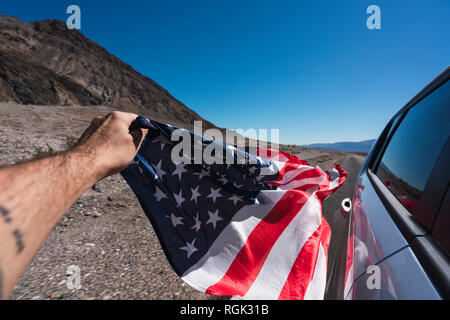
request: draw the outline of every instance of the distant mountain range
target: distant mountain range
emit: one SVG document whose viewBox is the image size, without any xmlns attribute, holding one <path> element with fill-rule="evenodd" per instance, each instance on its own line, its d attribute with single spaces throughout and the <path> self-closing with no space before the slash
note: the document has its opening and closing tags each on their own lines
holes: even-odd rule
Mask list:
<svg viewBox="0 0 450 320">
<path fill-rule="evenodd" d="M 356 142 L 348 142 L 326 143 L 320 143 L 305 145 L 299 145 L 299 147 L 305 147 L 315 149 L 319 149 L 336 151 L 355 152 L 368 153 L 371 149 L 376 139 L 370 139 L 372 140 L 367 140 Z"/>
</svg>

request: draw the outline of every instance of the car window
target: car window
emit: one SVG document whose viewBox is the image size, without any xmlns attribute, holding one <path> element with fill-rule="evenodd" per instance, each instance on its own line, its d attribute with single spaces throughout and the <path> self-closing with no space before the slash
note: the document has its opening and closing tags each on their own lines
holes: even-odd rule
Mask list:
<svg viewBox="0 0 450 320">
<path fill-rule="evenodd" d="M 429 176 L 450 132 L 450 82 L 448 81 L 431 93 L 409 110 L 393 135 L 383 155 L 376 174 L 379 178 L 397 198 L 409 212 L 414 214 Z"/>
<path fill-rule="evenodd" d="M 383 154 L 384 147 L 383 146 L 389 138 L 396 127 L 402 116 L 404 112 L 400 112 L 391 120 L 384 130 L 384 131 L 382 135 L 384 140 L 380 142 L 382 145 L 380 150 L 378 154 L 374 155 L 374 159 L 372 160 L 372 164 L 373 164 L 371 168 L 375 173 L 377 169 L 377 164 L 379 163 L 380 159 Z"/>
</svg>

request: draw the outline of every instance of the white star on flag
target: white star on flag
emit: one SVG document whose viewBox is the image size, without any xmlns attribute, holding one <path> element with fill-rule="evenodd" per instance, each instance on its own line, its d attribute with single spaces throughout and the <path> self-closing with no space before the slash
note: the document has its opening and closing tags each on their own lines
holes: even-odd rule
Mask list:
<svg viewBox="0 0 450 320">
<path fill-rule="evenodd" d="M 192 194 L 191 201 L 194 200 L 197 205 L 197 198 L 201 196 L 201 195 L 198 191 L 199 186 L 196 186 L 198 187 L 194 189 L 192 188 L 191 187 Z"/>
<path fill-rule="evenodd" d="M 187 252 L 187 256 L 188 258 L 195 252 L 199 250 L 194 246 L 194 244 L 196 239 L 195 239 L 191 242 L 193 243 L 186 242 L 186 246 L 179 248 L 186 251 Z"/>
<path fill-rule="evenodd" d="M 220 188 L 216 189 L 213 189 L 211 186 L 210 193 L 207 197 L 210 198 L 212 198 L 214 203 L 215 203 L 217 197 L 221 197 L 220 190 Z"/>
<path fill-rule="evenodd" d="M 164 198 L 168 198 L 167 197 L 157 186 L 155 187 L 156 189 L 155 195 L 158 202 L 162 199 Z"/>
<path fill-rule="evenodd" d="M 174 227 L 176 227 L 178 225 L 185 225 L 182 222 L 183 217 L 178 217 L 173 214 L 171 216 L 171 220 Z"/>
<path fill-rule="evenodd" d="M 162 164 L 162 160 L 160 160 L 158 164 L 155 167 L 156 172 L 159 177 L 162 178 L 162 176 L 166 174 L 166 172 L 161 168 Z"/>
<path fill-rule="evenodd" d="M 202 169 L 200 173 L 194 173 L 199 176 L 199 180 L 201 180 L 203 177 L 210 176 L 209 172 L 205 170 Z"/>
<path fill-rule="evenodd" d="M 193 219 L 195 219 L 195 223 L 191 228 L 191 229 L 195 229 L 197 233 L 200 230 L 201 226 L 201 221 L 199 220 L 199 216 L 197 212 L 197 216 Z"/>
<path fill-rule="evenodd" d="M 228 183 L 228 178 L 227 180 L 226 175 L 221 175 L 221 178 L 219 178 L 219 181 L 223 183 L 224 185 Z"/>
<path fill-rule="evenodd" d="M 179 178 L 181 182 L 181 177 L 183 172 L 187 172 L 187 171 L 184 167 L 184 165 L 177 165 L 175 171 L 171 174 L 173 175 L 177 175 Z"/>
<path fill-rule="evenodd" d="M 214 230 L 216 227 L 216 223 L 221 220 L 223 220 L 224 219 L 220 217 L 218 213 L 218 209 L 213 213 L 208 211 L 209 217 L 208 222 L 207 220 L 206 224 L 210 223 L 213 224 Z"/>
<path fill-rule="evenodd" d="M 234 195 L 227 200 L 229 200 L 233 201 L 233 203 L 235 206 L 238 201 L 243 201 L 243 198 L 242 197 L 235 194 L 232 194 Z"/>
<path fill-rule="evenodd" d="M 178 205 L 177 206 L 177 207 L 181 207 L 182 202 L 186 201 L 185 200 L 182 196 L 182 191 L 181 189 L 179 194 L 174 194 L 175 199 Z"/>
</svg>

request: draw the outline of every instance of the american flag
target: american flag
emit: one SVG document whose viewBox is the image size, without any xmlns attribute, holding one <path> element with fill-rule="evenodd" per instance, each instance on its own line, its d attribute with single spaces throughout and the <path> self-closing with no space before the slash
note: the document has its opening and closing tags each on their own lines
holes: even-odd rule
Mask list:
<svg viewBox="0 0 450 320">
<path fill-rule="evenodd" d="M 338 165 L 328 171 L 312 166 L 293 155 L 269 149 L 258 149 L 256 155 L 204 136 L 194 144 L 197 133 L 186 130 L 192 137 L 192 148 L 204 148 L 218 143 L 226 155 L 236 158 L 243 156 L 247 161 L 241 164 L 174 163 L 171 158 L 172 151 L 177 142 L 170 141 L 172 132 L 180 128 L 150 120 L 144 120 L 143 125 L 150 129 L 135 159 L 122 174 L 135 193 L 143 209 L 153 226 L 168 260 L 175 271 L 186 283 L 198 290 L 213 295 L 239 296 L 245 299 L 323 299 L 326 281 L 327 253 L 331 232 L 329 225 L 321 214 L 322 200 L 341 186 L 348 174 Z"/>
</svg>

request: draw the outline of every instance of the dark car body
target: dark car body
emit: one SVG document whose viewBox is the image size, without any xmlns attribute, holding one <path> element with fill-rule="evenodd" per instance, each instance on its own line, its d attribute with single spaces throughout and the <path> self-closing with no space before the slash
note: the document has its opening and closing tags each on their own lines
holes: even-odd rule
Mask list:
<svg viewBox="0 0 450 320">
<path fill-rule="evenodd" d="M 332 226 L 333 232 L 329 250 L 328 277 L 325 299 L 448 299 L 450 295 L 450 193 L 449 189 L 450 169 L 450 68 L 447 68 L 397 113 L 391 120 L 376 141 L 360 172 L 350 201 L 335 216 Z"/>
</svg>

